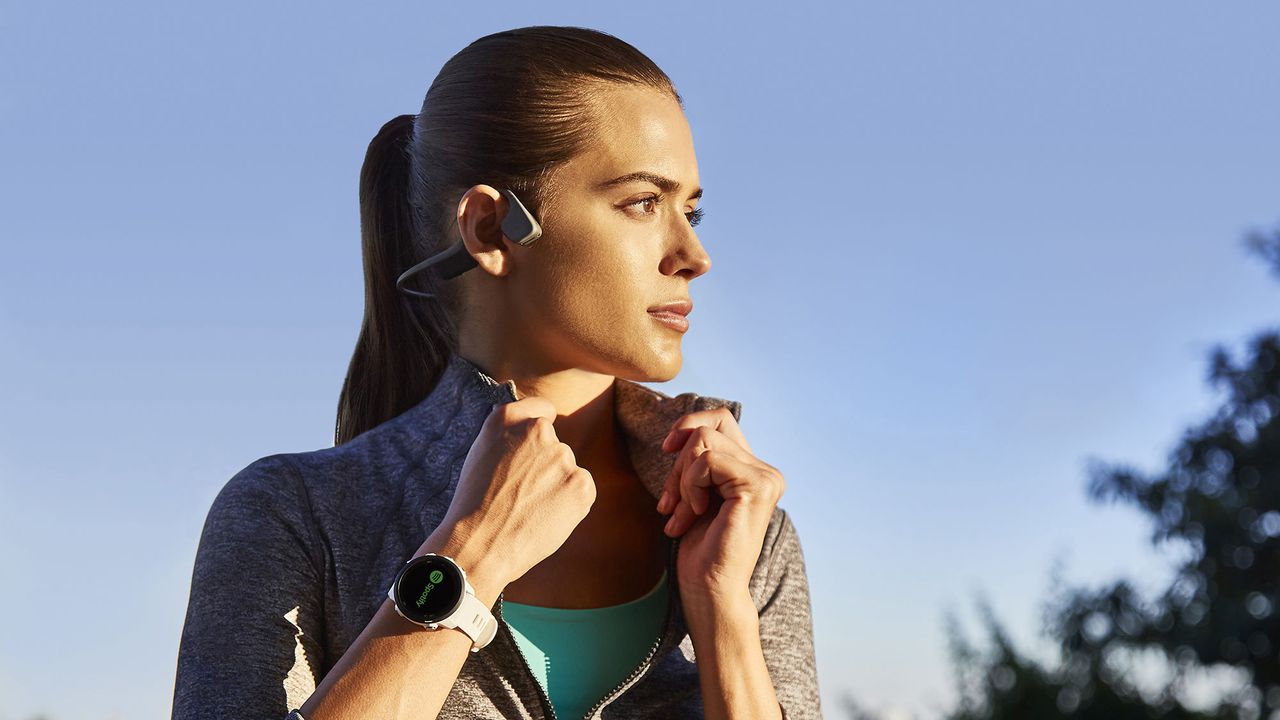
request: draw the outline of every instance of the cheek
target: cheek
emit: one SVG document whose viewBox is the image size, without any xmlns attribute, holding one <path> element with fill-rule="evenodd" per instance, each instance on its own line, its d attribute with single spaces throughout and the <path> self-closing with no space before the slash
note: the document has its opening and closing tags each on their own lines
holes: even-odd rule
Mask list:
<svg viewBox="0 0 1280 720">
<path fill-rule="evenodd" d="M 603 315 L 645 310 L 651 303 L 651 280 L 634 258 L 615 255 L 596 263 L 585 264 L 575 273 L 566 278 L 565 289 L 566 296 L 572 298 L 574 305 Z"/>
<path fill-rule="evenodd" d="M 608 329 L 612 326 L 631 327 L 644 319 L 648 307 L 662 299 L 657 297 L 650 259 L 640 252 L 631 251 L 623 244 L 606 245 L 603 239 L 572 256 L 563 255 L 544 268 L 546 274 L 543 280 L 551 291 L 548 300 L 556 306 L 554 310 L 570 324 Z"/>
</svg>

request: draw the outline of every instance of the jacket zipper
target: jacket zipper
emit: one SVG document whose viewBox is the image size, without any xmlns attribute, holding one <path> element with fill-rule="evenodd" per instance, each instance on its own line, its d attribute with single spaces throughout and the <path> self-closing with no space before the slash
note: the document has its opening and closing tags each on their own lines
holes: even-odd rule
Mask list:
<svg viewBox="0 0 1280 720">
<path fill-rule="evenodd" d="M 548 695 L 532 670 L 527 657 L 520 648 L 503 616 L 502 610 L 504 590 L 498 595 L 497 612 L 500 627 L 506 631 L 507 635 L 520 657 L 524 666 L 528 672 L 528 676 L 537 689 L 545 713 L 550 716 L 551 720 L 558 720 Z"/>
<path fill-rule="evenodd" d="M 643 661 L 632 670 L 628 677 L 613 687 L 603 698 L 598 700 L 587 712 L 581 720 L 587 720 L 605 705 L 609 704 L 638 677 L 647 670 L 666 633 L 667 628 L 674 618 L 675 593 L 669 590 L 666 618 L 660 633 L 651 645 Z M 558 719 L 548 695 L 537 680 L 527 657 L 520 648 L 502 614 L 503 592 L 499 593 L 497 606 L 499 625 L 506 629 L 508 637 L 516 648 L 530 679 L 536 687 L 545 712 L 554 720 Z M 670 555 L 674 559 L 680 538 L 673 539 Z M 675 565 L 669 560 L 669 568 Z"/>
<path fill-rule="evenodd" d="M 648 669 L 666 633 L 668 625 L 674 620 L 674 604 L 677 599 L 674 592 L 669 589 L 666 619 L 658 635 L 641 663 L 631 671 L 628 677 L 613 687 L 603 698 L 598 700 L 587 712 L 581 720 L 589 720 L 599 710 L 616 699 L 619 694 L 629 686 Z M 670 558 L 674 559 L 680 538 L 673 538 Z M 674 562 L 669 562 L 669 575 L 673 576 L 675 571 Z M 673 579 L 669 577 L 667 582 L 672 583 Z"/>
</svg>

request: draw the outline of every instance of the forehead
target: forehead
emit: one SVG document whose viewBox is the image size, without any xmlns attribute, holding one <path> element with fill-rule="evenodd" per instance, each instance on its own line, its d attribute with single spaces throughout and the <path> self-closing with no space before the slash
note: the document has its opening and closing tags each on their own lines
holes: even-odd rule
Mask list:
<svg viewBox="0 0 1280 720">
<path fill-rule="evenodd" d="M 605 86 L 595 96 L 595 113 L 598 123 L 594 140 L 585 150 L 564 166 L 565 178 L 574 184 L 594 187 L 600 183 L 628 173 L 646 171 L 676 180 L 690 191 L 698 185 L 698 173 L 691 131 L 684 113 L 675 99 L 666 93 L 643 86 L 610 84 Z"/>
</svg>

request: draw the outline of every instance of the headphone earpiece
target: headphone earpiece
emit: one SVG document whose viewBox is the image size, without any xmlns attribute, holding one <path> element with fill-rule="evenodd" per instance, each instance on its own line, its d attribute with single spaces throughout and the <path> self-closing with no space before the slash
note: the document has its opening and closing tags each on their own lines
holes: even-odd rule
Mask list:
<svg viewBox="0 0 1280 720">
<path fill-rule="evenodd" d="M 430 298 L 437 297 L 433 294 L 421 292 L 405 287 L 406 280 L 415 274 L 427 268 L 434 268 L 439 279 L 445 280 L 454 278 L 477 266 L 476 261 L 465 248 L 465 244 L 459 241 L 446 250 L 434 255 L 404 271 L 397 279 L 396 286 L 398 290 L 411 295 Z M 511 241 L 524 247 L 528 246 L 541 237 L 542 231 L 541 226 L 533 215 L 510 189 L 504 188 L 500 190 L 508 202 L 508 208 L 501 225 L 502 232 Z"/>
</svg>

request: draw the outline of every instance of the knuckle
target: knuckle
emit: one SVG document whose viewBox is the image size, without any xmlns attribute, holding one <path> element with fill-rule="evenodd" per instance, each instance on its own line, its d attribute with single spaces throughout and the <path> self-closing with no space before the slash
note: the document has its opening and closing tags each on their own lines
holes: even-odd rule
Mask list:
<svg viewBox="0 0 1280 720">
<path fill-rule="evenodd" d="M 550 420 L 543 416 L 536 416 L 530 426 L 531 435 L 539 440 L 550 441 L 555 439 L 554 426 Z"/>
<path fill-rule="evenodd" d="M 589 471 L 580 468 L 572 474 L 576 479 L 579 489 L 587 499 L 593 502 L 596 498 L 597 492 L 593 477 Z"/>
</svg>

